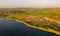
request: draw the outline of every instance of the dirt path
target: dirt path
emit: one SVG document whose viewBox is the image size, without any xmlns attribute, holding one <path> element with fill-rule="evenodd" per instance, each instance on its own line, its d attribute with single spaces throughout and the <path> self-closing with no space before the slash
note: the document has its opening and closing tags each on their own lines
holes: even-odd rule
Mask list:
<svg viewBox="0 0 60 36">
<path fill-rule="evenodd" d="M 43 17 L 43 19 L 46 19 L 48 21 L 58 23 L 56 24 L 60 25 L 60 21 L 54 20 L 55 19 L 51 19 L 47 17 Z"/>
</svg>

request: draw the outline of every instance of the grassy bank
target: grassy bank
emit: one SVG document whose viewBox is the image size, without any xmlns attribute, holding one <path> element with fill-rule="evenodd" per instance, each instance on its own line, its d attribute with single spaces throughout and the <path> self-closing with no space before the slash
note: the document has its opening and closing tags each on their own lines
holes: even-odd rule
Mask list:
<svg viewBox="0 0 60 36">
<path fill-rule="evenodd" d="M 56 31 L 57 30 L 49 29 L 48 27 L 48 29 L 40 27 L 33 26 L 28 24 L 28 23 L 18 20 L 15 19 L 16 21 L 22 23 L 27 26 L 33 28 L 44 31 L 53 33 L 57 35 L 60 35 L 60 32 Z M 12 18 L 8 18 L 6 19 L 13 20 Z"/>
</svg>

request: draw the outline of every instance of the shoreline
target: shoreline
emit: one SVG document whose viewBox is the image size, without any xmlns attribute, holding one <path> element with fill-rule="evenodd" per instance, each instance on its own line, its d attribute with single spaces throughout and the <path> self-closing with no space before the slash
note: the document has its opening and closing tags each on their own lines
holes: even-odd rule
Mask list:
<svg viewBox="0 0 60 36">
<path fill-rule="evenodd" d="M 44 31 L 52 33 L 58 35 L 60 35 L 60 32 L 56 31 L 52 29 L 47 29 L 40 27 L 33 26 L 28 24 L 28 23 L 18 20 L 10 18 L 6 18 L 10 20 L 15 20 L 16 22 L 20 22 L 29 27 L 33 28 Z"/>
</svg>

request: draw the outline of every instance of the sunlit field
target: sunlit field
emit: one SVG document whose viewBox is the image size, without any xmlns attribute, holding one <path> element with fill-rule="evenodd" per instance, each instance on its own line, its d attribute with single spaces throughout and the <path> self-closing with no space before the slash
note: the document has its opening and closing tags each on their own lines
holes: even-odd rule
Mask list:
<svg viewBox="0 0 60 36">
<path fill-rule="evenodd" d="M 45 31 L 51 32 L 56 34 L 59 35 L 60 35 L 60 8 L 37 8 L 39 9 L 35 8 L 13 8 L 11 9 L 1 9 L 0 12 L 0 18 L 6 18 L 14 20 L 22 21 L 28 24 L 29 26 L 30 24 L 29 28 L 31 26 L 35 26 L 32 28 L 37 27 L 36 29 L 39 29 Z M 40 29 L 40 28 L 41 28 L 42 29 Z"/>
</svg>

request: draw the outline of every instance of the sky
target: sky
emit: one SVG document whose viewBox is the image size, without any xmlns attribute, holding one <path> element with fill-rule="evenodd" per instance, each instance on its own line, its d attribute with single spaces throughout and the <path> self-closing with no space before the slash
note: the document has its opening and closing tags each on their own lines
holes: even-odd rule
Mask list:
<svg viewBox="0 0 60 36">
<path fill-rule="evenodd" d="M 60 0 L 0 0 L 0 8 L 10 8 L 23 7 L 39 7 L 37 8 L 41 7 L 39 8 L 51 7 L 60 7 Z"/>
</svg>

